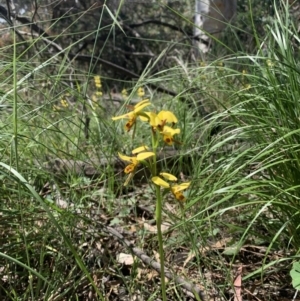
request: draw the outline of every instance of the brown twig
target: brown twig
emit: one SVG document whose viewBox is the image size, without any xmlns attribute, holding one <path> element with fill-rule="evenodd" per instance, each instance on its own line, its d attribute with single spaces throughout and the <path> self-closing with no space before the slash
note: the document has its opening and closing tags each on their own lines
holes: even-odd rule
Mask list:
<svg viewBox="0 0 300 301">
<path fill-rule="evenodd" d="M 159 273 L 160 273 L 161 268 L 160 264 L 145 254 L 142 250 L 138 248 L 133 246 L 131 242 L 124 238 L 124 236 L 117 231 L 111 227 L 101 225 L 103 226 L 103 230 L 111 234 L 116 237 L 126 245 L 133 253 L 135 255 L 140 259 L 146 264 L 150 266 Z M 179 285 L 195 295 L 201 300 L 203 301 L 207 300 L 205 293 L 198 287 L 196 285 L 189 282 L 183 279 L 182 277 L 174 275 L 169 269 L 165 268 L 165 276 L 170 279 L 174 279 L 175 282 Z"/>
<path fill-rule="evenodd" d="M 193 34 L 187 32 L 181 28 L 175 25 L 170 24 L 165 22 L 163 22 L 159 20 L 149 19 L 151 20 L 147 20 L 141 21 L 143 22 L 129 24 L 128 26 L 132 28 L 140 27 L 149 24 L 153 24 L 162 26 L 167 27 L 175 31 L 178 31 L 185 35 L 187 35 L 191 36 Z"/>
</svg>

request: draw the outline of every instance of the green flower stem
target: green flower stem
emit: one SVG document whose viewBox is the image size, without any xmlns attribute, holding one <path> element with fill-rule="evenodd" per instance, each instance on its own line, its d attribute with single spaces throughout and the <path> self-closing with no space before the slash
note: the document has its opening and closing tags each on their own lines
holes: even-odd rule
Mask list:
<svg viewBox="0 0 300 301">
<path fill-rule="evenodd" d="M 157 234 L 159 246 L 160 263 L 161 267 L 161 280 L 162 300 L 166 301 L 166 285 L 165 280 L 164 261 L 164 257 L 163 242 L 161 226 L 162 224 L 162 200 L 161 189 L 159 186 L 155 185 L 156 195 L 156 216 Z"/>
<path fill-rule="evenodd" d="M 162 224 L 162 199 L 161 188 L 157 185 L 155 185 L 156 199 L 156 211 L 155 216 L 157 228 L 157 235 L 159 246 L 160 265 L 161 267 L 161 282 L 162 300 L 165 301 L 167 300 L 166 295 L 165 270 L 164 272 L 164 260 L 163 239 L 161 226 Z M 152 149 L 155 155 L 153 157 L 153 163 L 150 167 L 151 171 L 153 177 L 158 175 L 157 174 L 157 153 L 158 141 L 158 137 L 156 132 L 152 131 L 151 139 L 152 141 Z"/>
<path fill-rule="evenodd" d="M 136 130 L 136 122 L 133 127 L 132 139 L 132 143 L 134 141 Z"/>
</svg>

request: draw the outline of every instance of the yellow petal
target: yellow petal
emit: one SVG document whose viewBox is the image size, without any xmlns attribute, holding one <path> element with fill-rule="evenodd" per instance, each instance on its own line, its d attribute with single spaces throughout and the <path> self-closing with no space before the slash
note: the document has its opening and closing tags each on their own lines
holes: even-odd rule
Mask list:
<svg viewBox="0 0 300 301">
<path fill-rule="evenodd" d="M 177 181 L 177 179 L 174 175 L 167 173 L 162 173 L 164 172 L 160 173 L 160 175 L 164 177 L 166 180 L 173 181 Z"/>
<path fill-rule="evenodd" d="M 145 99 L 137 103 L 134 107 L 135 109 L 142 105 L 146 104 L 147 103 L 151 104 L 149 100 L 150 99 Z"/>
<path fill-rule="evenodd" d="M 172 136 L 176 135 L 174 134 L 178 134 L 180 133 L 180 129 L 174 129 L 168 126 L 164 126 L 164 128 L 162 134 L 166 135 L 168 134 Z"/>
<path fill-rule="evenodd" d="M 150 105 L 152 103 L 148 102 L 146 103 L 145 103 L 141 105 L 140 104 L 137 108 L 135 105 L 134 112 L 134 113 L 138 113 L 139 112 L 144 108 Z"/>
<path fill-rule="evenodd" d="M 140 115 L 139 116 L 140 120 L 144 122 L 148 122 L 149 120 L 150 119 L 144 116 Z M 142 112 L 145 114 L 148 114 L 144 112 Z"/>
<path fill-rule="evenodd" d="M 191 183 L 189 182 L 185 182 L 187 183 L 182 183 L 179 185 L 175 185 L 171 187 L 172 192 L 175 194 L 180 191 L 186 190 L 190 185 Z"/>
<path fill-rule="evenodd" d="M 172 135 L 179 134 L 180 134 L 180 129 L 173 129 L 172 133 L 174 134 Z"/>
<path fill-rule="evenodd" d="M 149 121 L 152 126 L 151 122 L 152 124 L 155 117 L 156 119 L 157 115 L 153 112 L 143 112 L 141 116 L 140 114 L 139 116 L 142 121 L 147 121 L 147 122 Z M 159 124 L 159 119 L 158 122 Z"/>
<path fill-rule="evenodd" d="M 132 153 L 132 154 L 136 154 L 142 152 L 149 149 L 148 148 L 147 146 L 142 146 L 140 147 L 139 147 L 133 150 Z"/>
<path fill-rule="evenodd" d="M 124 155 L 123 155 L 120 153 L 118 153 L 119 158 L 124 161 L 132 163 L 137 164 L 137 158 L 135 157 L 131 157 Z"/>
<path fill-rule="evenodd" d="M 149 116 L 150 117 L 150 121 L 149 122 L 152 127 L 156 127 L 160 125 L 161 124 L 161 120 L 158 117 L 156 113 L 152 112 L 151 112 Z"/>
<path fill-rule="evenodd" d="M 152 179 L 153 183 L 161 187 L 166 188 L 170 188 L 170 185 L 165 181 L 159 177 L 155 176 L 156 177 L 152 177 Z"/>
<path fill-rule="evenodd" d="M 157 116 L 158 116 L 159 119 L 168 123 L 177 123 L 178 121 L 178 120 L 175 115 L 171 112 L 169 111 L 165 111 L 163 110 L 159 112 Z"/>
<path fill-rule="evenodd" d="M 133 112 L 131 112 L 118 116 L 112 117 L 112 120 L 117 120 L 127 118 L 129 119 L 133 117 L 134 116 Z"/>
<path fill-rule="evenodd" d="M 137 156 L 137 160 L 139 161 L 144 160 L 155 155 L 153 152 L 142 152 L 141 154 L 140 152 Z"/>
</svg>

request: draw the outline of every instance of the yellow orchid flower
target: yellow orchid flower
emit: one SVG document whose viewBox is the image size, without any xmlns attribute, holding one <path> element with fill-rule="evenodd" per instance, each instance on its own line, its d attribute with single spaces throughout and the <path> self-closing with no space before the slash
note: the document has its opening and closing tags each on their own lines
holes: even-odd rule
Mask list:
<svg viewBox="0 0 300 301">
<path fill-rule="evenodd" d="M 138 87 L 137 94 L 138 96 L 142 98 L 143 96 L 144 98 L 145 92 L 144 90 L 141 86 L 139 89 Z"/>
<path fill-rule="evenodd" d="M 170 111 L 161 110 L 158 114 L 157 114 L 153 112 L 144 112 L 144 114 L 142 114 L 147 116 L 140 116 L 140 119 L 143 121 L 148 121 L 154 131 L 157 129 L 158 129 L 161 131 L 163 131 L 165 124 L 172 124 L 172 127 L 176 122 L 177 124 L 178 120 L 174 114 Z"/>
<path fill-rule="evenodd" d="M 128 174 L 129 173 L 133 172 L 140 162 L 150 157 L 154 156 L 154 153 L 152 152 L 142 152 L 144 153 L 137 154 L 137 156 L 130 157 L 130 156 L 123 155 L 120 153 L 118 153 L 120 159 L 124 160 L 122 161 L 130 162 L 130 163 L 124 170 L 124 172 Z"/>
<path fill-rule="evenodd" d="M 122 95 L 124 99 L 126 99 L 128 95 L 128 93 L 126 89 L 124 88 L 121 92 Z"/>
<path fill-rule="evenodd" d="M 94 76 L 94 81 L 95 85 L 99 90 L 102 86 L 101 81 L 101 79 L 99 75 L 95 75 L 97 76 Z"/>
<path fill-rule="evenodd" d="M 141 101 L 134 106 L 128 106 L 133 109 L 132 110 L 131 112 L 121 115 L 120 116 L 112 117 L 112 120 L 127 119 L 128 119 L 127 123 L 125 125 L 125 129 L 128 133 L 134 124 L 135 124 L 137 116 L 141 115 L 140 114 L 143 109 L 151 104 L 149 100 L 150 99 L 146 99 Z"/>
<path fill-rule="evenodd" d="M 138 164 L 139 163 L 136 156 L 135 157 L 131 157 L 124 155 L 123 155 L 120 153 L 118 153 L 119 158 L 124 161 L 132 163 L 130 164 L 125 167 L 124 172 L 127 174 L 133 172 Z"/>
<path fill-rule="evenodd" d="M 174 114 L 170 111 L 165 111 L 163 110 L 158 113 L 157 117 L 163 125 L 167 123 L 174 125 L 174 124 L 178 122 L 178 120 Z"/>
<path fill-rule="evenodd" d="M 174 129 L 171 127 L 164 125 L 167 123 L 172 123 L 172 126 L 173 125 L 178 122 L 177 118 L 176 117 L 172 112 L 168 111 L 162 111 L 157 114 L 153 112 L 143 112 L 143 114 L 139 116 L 142 121 L 143 121 L 149 122 L 154 132 L 157 128 L 163 136 L 163 139 L 165 143 L 172 146 L 175 141 L 173 138 L 174 135 L 180 133 L 180 129 Z"/>
<path fill-rule="evenodd" d="M 186 200 L 186 199 L 183 194 L 182 191 L 187 189 L 190 185 L 190 182 L 185 182 L 187 183 L 182 183 L 178 185 L 175 185 L 171 187 L 171 191 L 174 196 L 177 200 L 182 202 Z"/>
<path fill-rule="evenodd" d="M 174 141 L 173 136 L 180 133 L 180 129 L 174 129 L 168 126 L 164 126 L 163 130 L 160 132 L 163 136 L 163 139 L 165 143 L 169 145 L 173 145 Z"/>
<path fill-rule="evenodd" d="M 136 156 L 132 156 L 132 157 L 124 155 L 123 155 L 120 153 L 118 153 L 119 158 L 124 161 L 130 163 L 125 167 L 124 172 L 129 175 L 124 184 L 124 186 L 126 186 L 132 177 L 136 169 L 140 162 L 145 160 L 155 155 L 154 152 L 145 152 L 148 148 L 144 146 L 137 148 L 132 151 L 133 154 L 137 154 Z"/>
<path fill-rule="evenodd" d="M 186 200 L 182 192 L 182 191 L 187 189 L 190 185 L 190 182 L 180 183 L 182 184 L 176 185 L 171 185 L 167 182 L 161 178 L 157 176 L 153 177 L 152 178 L 153 183 L 161 187 L 169 189 L 175 198 L 177 200 L 181 202 L 185 201 Z M 176 177 L 171 174 L 165 173 L 160 173 L 161 176 L 170 181 L 176 181 L 177 179 Z"/>
<path fill-rule="evenodd" d="M 60 102 L 62 106 L 62 107 L 67 108 L 69 105 L 66 99 L 62 98 L 60 101 Z"/>
</svg>

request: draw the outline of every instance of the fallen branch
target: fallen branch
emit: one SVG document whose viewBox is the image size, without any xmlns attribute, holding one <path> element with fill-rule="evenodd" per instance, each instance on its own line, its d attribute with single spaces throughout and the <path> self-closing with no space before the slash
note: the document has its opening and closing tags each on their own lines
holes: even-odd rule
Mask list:
<svg viewBox="0 0 300 301">
<path fill-rule="evenodd" d="M 134 247 L 132 243 L 126 239 L 125 240 L 124 236 L 114 229 L 108 226 L 106 226 L 100 225 L 102 226 L 104 231 L 111 234 L 116 237 L 126 245 L 133 253 L 135 255 L 140 259 L 146 264 L 150 266 L 159 273 L 160 273 L 161 268 L 160 264 L 144 253 L 141 249 Z M 165 268 L 165 276 L 170 279 L 173 279 L 176 283 L 190 292 L 191 292 L 197 297 L 201 300 L 203 301 L 207 300 L 206 295 L 199 287 L 183 279 L 182 277 L 174 275 L 169 269 Z"/>
</svg>

